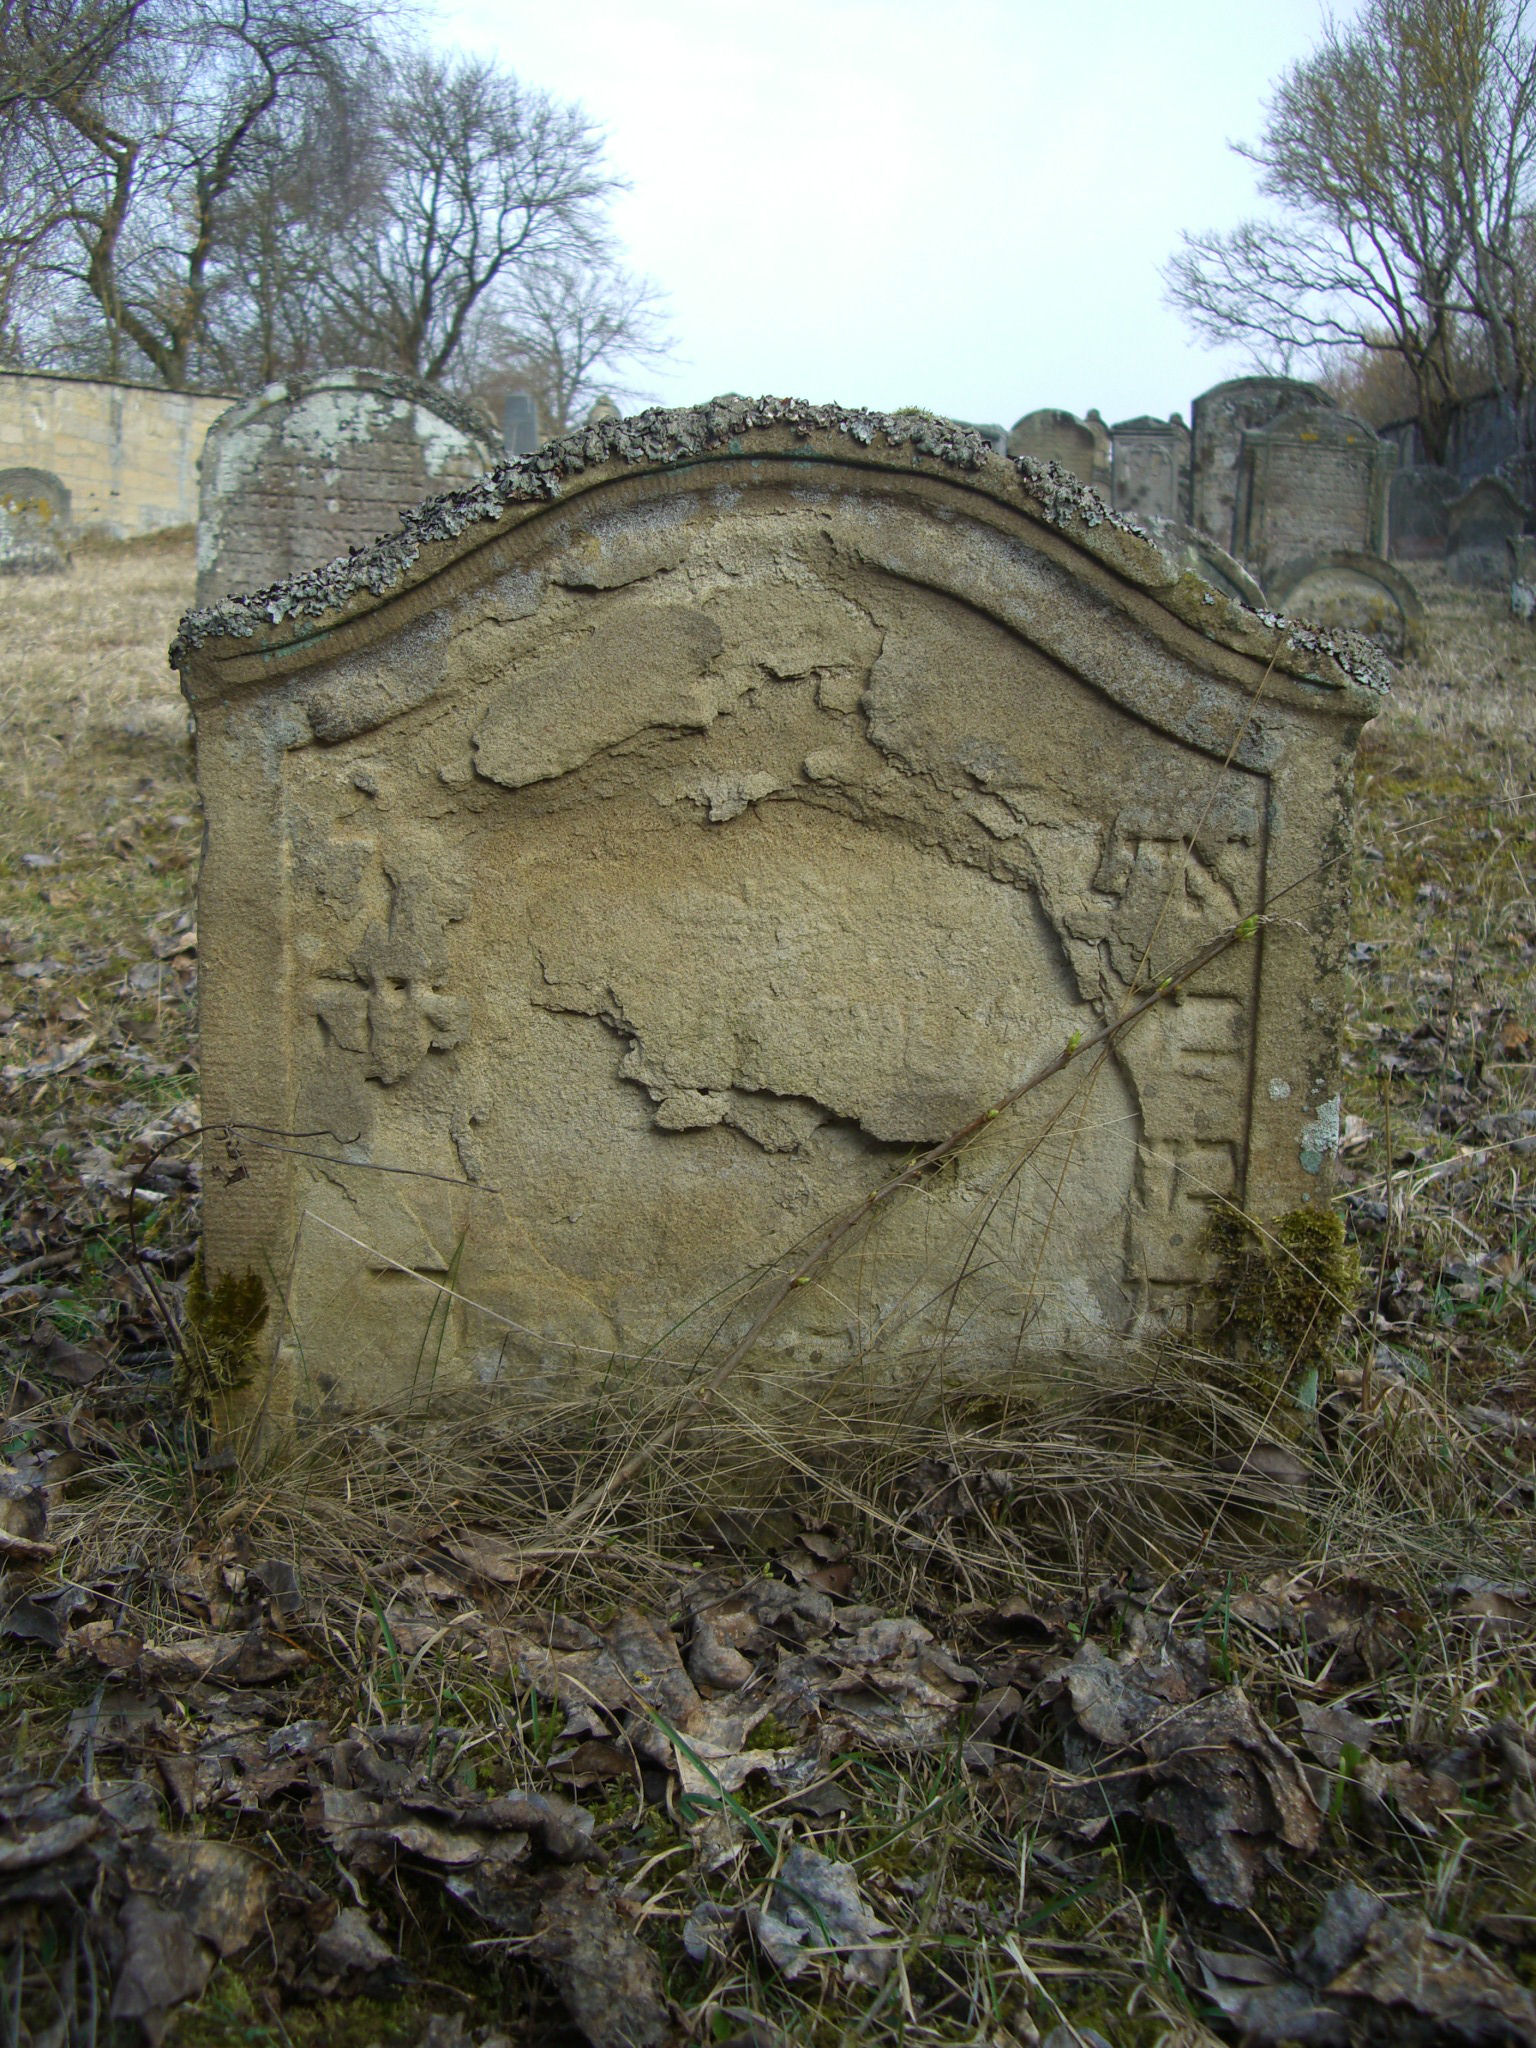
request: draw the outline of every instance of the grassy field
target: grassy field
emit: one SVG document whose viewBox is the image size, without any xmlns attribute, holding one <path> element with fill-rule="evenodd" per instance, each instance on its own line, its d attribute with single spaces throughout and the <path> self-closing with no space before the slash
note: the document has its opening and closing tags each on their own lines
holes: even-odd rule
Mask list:
<svg viewBox="0 0 1536 2048">
<path fill-rule="evenodd" d="M 1168 1354 L 1111 1398 L 849 1430 L 817 1415 L 772 1441 L 726 1401 L 708 1427 L 653 1428 L 637 1463 L 634 1413 L 368 1417 L 242 1477 L 172 1391 L 196 1230 L 196 805 L 180 700 L 163 651 L 193 582 L 188 542 L 81 553 L 72 576 L 1 584 L 5 801 L 0 813 L 0 1390 L 0 2042 L 570 2043 L 890 2043 L 1520 2042 L 1536 2040 L 1536 1331 L 1536 639 L 1488 598 L 1428 584 L 1429 640 L 1361 750 L 1342 1210 L 1350 1249 L 1336 1338 L 1289 1356 L 1266 1272 L 1234 1278 L 1227 1359 Z"/>
</svg>

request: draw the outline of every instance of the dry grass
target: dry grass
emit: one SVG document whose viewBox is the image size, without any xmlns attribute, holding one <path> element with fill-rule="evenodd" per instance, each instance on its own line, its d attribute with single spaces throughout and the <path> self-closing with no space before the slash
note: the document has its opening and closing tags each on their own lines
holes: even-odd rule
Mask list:
<svg viewBox="0 0 1536 2048">
<path fill-rule="evenodd" d="M 559 1718 L 507 1661 L 507 1635 L 548 1636 L 558 1615 L 598 1624 L 636 1602 L 686 1636 L 687 1585 L 704 1577 L 830 1584 L 878 1614 L 916 1616 L 984 1671 L 1016 1668 L 1020 1712 L 991 1762 L 953 1731 L 900 1757 L 853 1746 L 831 1766 L 847 1806 L 818 1821 L 755 1789 L 743 1853 L 711 1870 L 675 1784 L 644 1776 L 592 1794 L 622 1896 L 660 1961 L 690 2039 L 1034 2043 L 1065 2015 L 1124 2043 L 1180 2048 L 1236 2036 L 1204 1991 L 1193 1944 L 1281 1954 L 1345 1874 L 1523 1964 L 1536 1913 L 1520 1831 L 1536 1808 L 1486 1760 L 1536 1738 L 1530 1597 L 1536 1418 L 1536 1247 L 1528 1138 L 1536 1128 L 1536 819 L 1536 639 L 1486 599 L 1432 586 L 1430 642 L 1363 746 L 1344 1205 L 1362 1264 L 1335 1345 L 1314 1377 L 1252 1332 L 1242 1363 L 1174 1350 L 1100 1391 L 1067 1386 L 1024 1409 L 1002 1389 L 936 1416 L 884 1395 L 823 1405 L 812 1387 L 771 1425 L 728 1385 L 710 1415 L 636 1391 L 532 1414 L 510 1402 L 357 1419 L 305 1438 L 263 1473 L 233 1475 L 170 1402 L 167 1336 L 127 1253 L 121 1195 L 81 1161 L 137 1162 L 192 1093 L 190 963 L 174 949 L 189 907 L 196 806 L 164 644 L 192 581 L 186 544 L 82 555 L 73 578 L 0 585 L 10 664 L 0 694 L 7 762 L 0 948 L 9 964 L 0 1059 L 27 1075 L 4 1098 L 5 1214 L 16 1257 L 46 1264 L 0 1290 L 15 1366 L 8 1457 L 50 1456 L 58 1566 L 81 1620 L 168 1644 L 217 1626 L 248 1563 L 278 1556 L 298 1571 L 310 1674 L 277 1695 L 193 1687 L 180 1707 L 186 1746 L 240 1714 L 323 1721 L 333 1737 L 405 1723 L 447 1732 L 490 1784 L 549 1786 Z M 1277 1867 L 1253 1911 L 1211 1909 L 1159 1831 L 1129 1823 L 1083 1843 L 1041 1821 L 1037 1779 L 1074 1775 L 1051 1678 L 1084 1642 L 1118 1652 L 1161 1635 L 1204 1649 L 1294 1747 L 1303 1705 L 1345 1706 L 1384 1730 L 1377 1753 L 1418 1783 L 1451 1757 L 1479 1758 L 1454 1800 L 1423 1820 L 1340 1765 L 1328 1778 L 1324 1851 Z M 357 1892 L 416 1967 L 404 1994 L 266 2009 L 262 1958 L 223 1970 L 176 2024 L 181 2043 L 418 2042 L 434 2012 L 546 2041 L 565 2038 L 518 1956 L 403 1872 Z M 824 1974 L 784 1984 L 743 1939 L 706 1965 L 685 1957 L 679 1931 L 700 1897 L 729 1910 L 760 1903 L 789 1841 L 807 1837 L 852 1867 L 900 1946 L 900 1968 L 871 1994 Z M 24 1642 L 0 1664 L 17 1762 L 57 1752 L 103 1678 L 86 1654 L 46 1663 Z M 337 1889 L 293 1808 L 245 1817 L 210 1808 L 195 1824 L 263 1842 L 276 1867 Z M 159 1298 L 174 1314 L 192 1216 L 189 1186 L 173 1182 L 142 1227 Z M 27 1342 L 39 1328 L 112 1353 L 112 1368 L 83 1389 L 51 1387 Z M 468 1534 L 496 1543 L 499 1572 L 433 1595 Z M 89 1034 L 93 1049 L 55 1074 L 40 1069 Z M 413 1600 L 433 1622 L 402 1647 Z M 1046 1617 L 1021 1650 L 1022 1612 Z"/>
</svg>

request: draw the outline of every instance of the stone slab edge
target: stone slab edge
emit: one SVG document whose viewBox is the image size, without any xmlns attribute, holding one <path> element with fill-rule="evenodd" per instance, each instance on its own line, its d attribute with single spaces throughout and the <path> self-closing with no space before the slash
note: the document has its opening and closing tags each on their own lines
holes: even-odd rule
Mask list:
<svg viewBox="0 0 1536 2048">
<path fill-rule="evenodd" d="M 499 466 L 472 485 L 434 497 L 401 516 L 397 530 L 362 549 L 239 599 L 227 599 L 185 614 L 169 654 L 178 670 L 219 641 L 258 642 L 270 655 L 314 637 L 313 621 L 357 617 L 382 599 L 425 581 L 464 549 L 456 544 L 477 525 L 512 524 L 531 509 L 562 499 L 575 478 L 585 487 L 627 472 L 660 470 L 713 457 L 787 453 L 805 459 L 840 460 L 888 471 L 963 472 L 984 492 L 1063 534 L 1206 638 L 1312 684 L 1352 694 L 1352 688 L 1380 694 L 1390 688 L 1387 664 L 1369 644 L 1345 632 L 1310 627 L 1232 600 L 1177 563 L 1137 522 L 1110 509 L 1093 489 L 1054 463 L 999 456 L 975 430 L 919 411 L 890 415 L 790 399 L 728 396 L 695 408 L 654 410 L 591 425 Z"/>
</svg>

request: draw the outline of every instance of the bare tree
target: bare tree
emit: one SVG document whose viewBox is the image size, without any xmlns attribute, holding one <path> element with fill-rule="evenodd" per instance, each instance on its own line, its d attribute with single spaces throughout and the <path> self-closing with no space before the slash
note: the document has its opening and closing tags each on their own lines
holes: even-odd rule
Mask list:
<svg viewBox="0 0 1536 2048">
<path fill-rule="evenodd" d="M 1243 342 L 1258 361 L 1284 361 L 1341 348 L 1396 356 L 1410 378 L 1427 452 L 1441 460 L 1466 358 L 1466 325 L 1486 333 L 1495 376 L 1515 404 L 1530 379 L 1530 336 L 1519 264 L 1536 148 L 1536 70 L 1522 0 L 1368 0 L 1353 23 L 1330 22 L 1315 53 L 1289 70 L 1275 87 L 1262 140 L 1239 151 L 1260 169 L 1260 187 L 1277 211 L 1227 233 L 1190 234 L 1164 273 L 1169 297 L 1210 340 Z"/>
<path fill-rule="evenodd" d="M 376 198 L 354 215 L 339 237 L 332 270 L 331 309 L 336 329 L 383 366 L 441 380 L 455 364 L 476 316 L 521 268 L 596 252 L 601 242 L 598 207 L 618 186 L 602 166 L 602 139 L 581 109 L 525 87 L 510 73 L 489 60 L 416 52 L 398 59 L 376 90 L 372 120 Z"/>
<path fill-rule="evenodd" d="M 142 0 L 130 31 L 99 74 L 40 85 L 16 109 L 39 190 L 50 194 L 54 214 L 37 256 L 54 281 L 56 313 L 65 329 L 79 326 L 79 296 L 93 302 L 110 344 L 113 368 L 123 343 L 169 388 L 183 388 L 209 371 L 209 314 L 241 188 L 266 155 L 276 117 L 290 101 L 321 89 L 360 48 L 369 11 L 361 0 Z"/>
<path fill-rule="evenodd" d="M 623 399 L 637 395 L 631 373 L 640 366 L 660 361 L 672 350 L 660 318 L 661 294 L 647 281 L 631 275 L 605 257 L 590 261 L 543 262 L 518 270 L 510 288 L 468 340 L 466 388 L 495 412 L 509 389 L 525 389 L 535 400 L 545 431 L 555 435 L 569 430 L 602 392 Z"/>
<path fill-rule="evenodd" d="M 147 0 L 0 0 L 0 118 L 60 93 L 84 90 L 110 68 L 132 34 Z"/>
</svg>

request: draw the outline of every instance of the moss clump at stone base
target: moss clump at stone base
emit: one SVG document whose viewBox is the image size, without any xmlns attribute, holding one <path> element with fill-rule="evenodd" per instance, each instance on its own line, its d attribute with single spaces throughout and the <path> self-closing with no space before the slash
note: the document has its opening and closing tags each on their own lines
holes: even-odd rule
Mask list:
<svg viewBox="0 0 1536 2048">
<path fill-rule="evenodd" d="M 1343 1219 L 1331 1209 L 1297 1208 L 1266 1227 L 1228 1206 L 1216 1212 L 1208 1228 L 1208 1243 L 1219 1264 L 1213 1290 L 1217 1310 L 1216 1333 L 1238 1339 L 1263 1361 L 1289 1372 L 1319 1365 L 1333 1347 L 1359 1280 L 1358 1254 L 1345 1243 Z"/>
<path fill-rule="evenodd" d="M 192 1268 L 187 1290 L 185 1338 L 176 1370 L 175 1392 L 184 1405 L 197 1405 L 250 1384 L 261 1364 L 257 1341 L 269 1313 L 266 1283 L 253 1271 L 224 1274 L 210 1286 L 201 1252 Z"/>
</svg>

